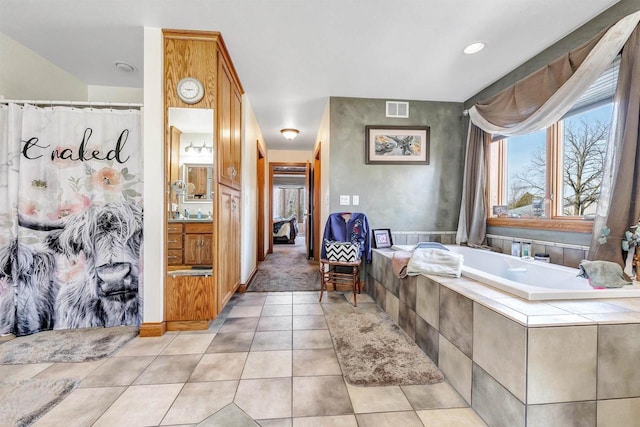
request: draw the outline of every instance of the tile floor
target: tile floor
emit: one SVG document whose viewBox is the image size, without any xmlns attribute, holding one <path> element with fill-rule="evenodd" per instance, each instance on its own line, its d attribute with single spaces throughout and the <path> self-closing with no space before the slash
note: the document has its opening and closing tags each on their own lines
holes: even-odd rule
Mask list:
<svg viewBox="0 0 640 427">
<path fill-rule="evenodd" d="M 319 305 L 317 292 L 237 293 L 207 331 L 168 333 L 161 337 L 134 339 L 110 358 L 94 362 L 17 365 L 0 365 L 0 376 L 4 378 L 43 378 L 72 377 L 81 381 L 79 387 L 37 422 L 36 426 L 263 426 L 267 427 L 348 426 L 414 426 L 443 427 L 485 426 L 483 422 L 448 383 L 420 386 L 354 387 L 344 382 L 324 315 L 331 312 L 376 311 L 380 308 L 363 292 L 357 308 L 352 307 L 348 293 L 330 292 Z"/>
</svg>

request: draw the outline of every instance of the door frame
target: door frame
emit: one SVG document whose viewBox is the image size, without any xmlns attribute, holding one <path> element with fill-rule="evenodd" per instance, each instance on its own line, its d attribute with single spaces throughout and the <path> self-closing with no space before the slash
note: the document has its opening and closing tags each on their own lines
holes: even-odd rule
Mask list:
<svg viewBox="0 0 640 427">
<path fill-rule="evenodd" d="M 312 229 L 313 231 L 313 236 L 312 240 L 313 244 L 313 256 L 314 260 L 319 261 L 321 257 L 320 245 L 321 240 L 320 232 L 321 210 L 321 147 L 322 143 L 318 143 L 313 156 L 313 171 L 312 175 L 313 181 L 313 201 L 311 214 L 313 223 Z"/>
<path fill-rule="evenodd" d="M 307 167 L 307 163 L 301 162 L 269 162 L 269 210 L 268 214 L 269 218 L 269 236 L 268 253 L 273 253 L 273 240 L 272 236 L 273 224 L 273 182 L 274 168 L 277 167 L 287 166 L 294 167 Z M 294 174 L 299 175 L 299 172 Z M 281 173 L 287 173 L 285 172 L 278 172 Z"/>
<path fill-rule="evenodd" d="M 266 255 L 265 248 L 265 196 L 265 185 L 266 163 L 266 155 L 258 139 L 256 140 L 257 148 L 257 196 L 256 200 L 257 208 L 257 225 L 256 229 L 257 249 L 257 261 L 263 261 Z"/>
</svg>

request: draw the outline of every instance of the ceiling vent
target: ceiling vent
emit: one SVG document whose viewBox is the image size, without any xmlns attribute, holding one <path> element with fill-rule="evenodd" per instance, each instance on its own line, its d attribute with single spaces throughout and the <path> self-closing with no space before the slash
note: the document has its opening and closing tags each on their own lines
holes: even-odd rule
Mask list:
<svg viewBox="0 0 640 427">
<path fill-rule="evenodd" d="M 409 103 L 407 102 L 390 101 L 386 101 L 386 117 L 399 118 L 409 118 Z"/>
</svg>

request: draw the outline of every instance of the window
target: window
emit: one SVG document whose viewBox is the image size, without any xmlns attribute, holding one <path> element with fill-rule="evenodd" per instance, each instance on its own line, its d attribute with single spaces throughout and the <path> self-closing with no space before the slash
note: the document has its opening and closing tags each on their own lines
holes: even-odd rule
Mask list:
<svg viewBox="0 0 640 427">
<path fill-rule="evenodd" d="M 598 200 L 608 136 L 610 131 L 613 111 L 613 98 L 620 60 L 616 59 L 612 64 L 583 95 L 563 118 L 548 128 L 531 134 L 498 140 L 490 143 L 488 175 L 489 202 L 493 207 L 489 216 L 524 219 L 584 219 L 594 214 Z"/>
</svg>

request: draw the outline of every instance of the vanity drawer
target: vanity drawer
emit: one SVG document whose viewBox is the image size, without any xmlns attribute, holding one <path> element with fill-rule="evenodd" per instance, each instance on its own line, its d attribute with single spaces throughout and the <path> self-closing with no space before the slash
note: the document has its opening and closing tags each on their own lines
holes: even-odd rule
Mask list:
<svg viewBox="0 0 640 427">
<path fill-rule="evenodd" d="M 213 225 L 212 222 L 206 222 L 202 223 L 189 223 L 185 224 L 185 233 L 200 233 L 198 234 L 212 233 L 213 229 Z"/>
<path fill-rule="evenodd" d="M 168 261 L 168 265 L 178 265 L 183 263 L 182 249 L 168 249 L 167 255 Z"/>
<path fill-rule="evenodd" d="M 170 249 L 182 249 L 183 241 L 183 234 L 170 233 L 168 234 L 167 243 L 167 248 Z"/>
<path fill-rule="evenodd" d="M 183 224 L 179 223 L 168 223 L 167 230 L 168 233 L 178 233 L 178 234 L 182 233 L 183 229 Z"/>
</svg>

